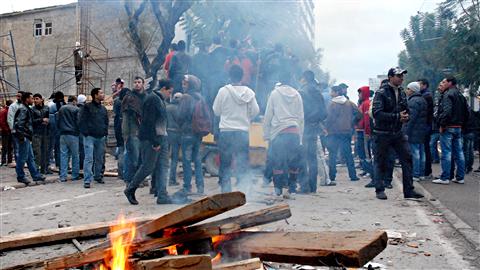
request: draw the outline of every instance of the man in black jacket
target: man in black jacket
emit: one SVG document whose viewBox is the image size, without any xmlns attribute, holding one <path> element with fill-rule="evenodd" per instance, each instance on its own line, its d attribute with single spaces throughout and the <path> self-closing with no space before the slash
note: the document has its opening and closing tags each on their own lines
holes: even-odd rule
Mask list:
<svg viewBox="0 0 480 270">
<path fill-rule="evenodd" d="M 108 134 L 108 117 L 106 108 L 101 103 L 104 99 L 104 91 L 99 88 L 94 88 L 91 92 L 92 102 L 86 104 L 80 111 L 79 124 L 80 133 L 84 136 L 84 150 L 85 154 L 84 167 L 84 188 L 90 188 L 92 179 L 101 184 L 105 184 L 102 178 L 102 169 L 104 164 L 105 144 L 106 137 Z M 93 172 L 91 171 L 94 164 Z"/>
<path fill-rule="evenodd" d="M 35 159 L 31 143 L 33 135 L 33 113 L 29 106 L 33 105 L 33 100 L 32 93 L 28 92 L 24 92 L 21 99 L 22 103 L 19 107 L 15 114 L 14 121 L 15 136 L 18 141 L 18 160 L 16 160 L 16 167 L 17 181 L 28 185 L 30 182 L 25 178 L 25 174 L 23 169 L 26 161 L 30 174 L 34 181 L 44 181 L 45 177 L 36 169 Z"/>
<path fill-rule="evenodd" d="M 33 95 L 34 101 L 34 106 L 32 107 L 33 117 L 33 133 L 32 146 L 37 166 L 41 173 L 46 174 L 48 171 L 48 167 L 49 159 L 48 155 L 49 129 L 49 110 L 48 106 L 45 106 L 43 100 L 42 95 L 38 93 Z"/>
<path fill-rule="evenodd" d="M 460 92 L 456 86 L 457 82 L 455 77 L 451 76 L 448 76 L 440 82 L 439 90 L 442 94 L 440 98 L 437 112 L 436 119 L 440 127 L 440 143 L 442 151 L 441 160 L 442 173 L 440 179 L 436 179 L 431 182 L 438 184 L 449 184 L 450 176 L 452 172 L 452 160 L 454 160 L 457 167 L 456 177 L 452 181 L 460 184 L 464 184 L 465 166 L 465 158 L 463 153 L 462 136 L 462 129 L 468 121 L 468 105 L 465 98 Z"/>
<path fill-rule="evenodd" d="M 433 180 L 432 173 L 432 157 L 430 148 L 430 144 L 432 129 L 433 118 L 434 106 L 434 101 L 433 96 L 429 89 L 429 83 L 427 79 L 419 79 L 420 87 L 421 91 L 420 92 L 427 104 L 427 123 L 426 128 L 427 132 L 425 138 L 424 144 L 425 160 L 425 170 L 424 174 L 425 178 L 429 178 L 429 180 Z"/>
<path fill-rule="evenodd" d="M 304 159 L 302 167 L 304 168 L 302 174 L 300 183 L 301 187 L 301 192 L 306 193 L 310 192 L 315 193 L 317 189 L 318 161 L 317 158 L 317 143 L 319 134 L 320 124 L 327 116 L 326 108 L 322 94 L 315 80 L 313 71 L 308 70 L 303 73 L 301 81 L 302 85 L 301 89 L 299 92 L 302 98 L 304 109 L 304 118 L 305 124 L 304 128 L 303 145 L 304 151 L 303 155 Z"/>
<path fill-rule="evenodd" d="M 60 181 L 65 183 L 67 176 L 69 156 L 71 156 L 72 164 L 72 180 L 79 180 L 79 134 L 78 119 L 79 109 L 76 105 L 77 98 L 71 95 L 68 99 L 68 104 L 61 107 L 57 115 L 57 128 L 60 134 L 60 151 L 61 155 L 60 160 Z"/>
<path fill-rule="evenodd" d="M 414 191 L 412 175 L 412 158 L 406 137 L 402 131 L 402 124 L 409 120 L 409 115 L 406 97 L 402 87 L 403 76 L 408 72 L 397 67 L 389 69 L 388 74 L 389 83 L 383 85 L 375 94 L 372 106 L 372 113 L 374 121 L 373 135 L 376 146 L 374 155 L 376 170 L 375 181 L 376 197 L 382 200 L 386 200 L 384 180 L 387 169 L 387 162 L 390 148 L 393 148 L 399 157 L 402 167 L 403 188 L 404 198 L 422 198 L 422 195 Z"/>
<path fill-rule="evenodd" d="M 132 180 L 128 185 L 124 192 L 129 202 L 134 205 L 139 204 L 135 197 L 135 191 L 148 175 L 152 174 L 152 186 L 154 186 L 155 195 L 157 196 L 157 204 L 167 204 L 172 203 L 167 192 L 168 152 L 167 127 L 167 116 L 165 100 L 169 98 L 173 89 L 172 81 L 160 80 L 159 83 L 160 90 L 147 94 L 143 105 L 142 120 L 139 131 L 139 138 L 141 142 L 141 147 L 142 163 L 136 172 Z"/>
</svg>

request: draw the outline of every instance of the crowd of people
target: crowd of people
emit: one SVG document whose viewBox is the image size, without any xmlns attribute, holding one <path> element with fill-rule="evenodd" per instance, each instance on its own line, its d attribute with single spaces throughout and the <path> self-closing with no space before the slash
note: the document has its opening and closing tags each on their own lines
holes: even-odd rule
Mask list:
<svg viewBox="0 0 480 270">
<path fill-rule="evenodd" d="M 115 155 L 118 162 L 118 177 L 126 182 L 124 193 L 130 204 L 138 204 L 135 194 L 139 187 L 148 186 L 147 177 L 151 176 L 150 193 L 155 196 L 158 204 L 173 203 L 166 187 L 180 185 L 177 178 L 178 160 L 181 152 L 183 172 L 183 186 L 181 190 L 185 196 L 192 192 L 192 180 L 194 176 L 196 193 L 204 194 L 205 187 L 200 149 L 203 137 L 210 133 L 214 134 L 220 155 L 220 164 L 218 180 L 221 193 L 233 190 L 231 178 L 236 177 L 236 188 L 250 195 L 255 179 L 249 167 L 249 131 L 252 120 L 263 119 L 263 138 L 269 144 L 263 181 L 266 186 L 273 182 L 275 195 L 287 197 L 294 193 L 313 193 L 317 191 L 318 178 L 323 186 L 336 186 L 337 164 L 346 163 L 350 181 L 358 181 L 360 176 L 372 179 L 365 187 L 374 188 L 378 199 L 387 200 L 385 189 L 391 189 L 394 164 L 398 158 L 402 168 L 403 192 L 404 198 L 423 198 L 422 194 L 415 192 L 413 182 L 429 179 L 438 184 L 464 183 L 465 175 L 473 170 L 474 150 L 480 134 L 480 114 L 472 109 L 457 87 L 457 80 L 449 75 L 438 85 L 438 91 L 430 91 L 427 79 L 411 82 L 403 89 L 403 76 L 408 72 L 397 67 L 388 70 L 388 77 L 374 93 L 367 85 L 358 89 L 359 101 L 356 105 L 348 96 L 346 83 L 331 87 L 327 96 L 315 78 L 314 72 L 307 70 L 297 76 L 288 68 L 271 68 L 264 71 L 265 85 L 272 85 L 269 91 L 252 90 L 252 60 L 246 56 L 248 50 L 234 42 L 228 51 L 215 40 L 211 50 L 201 45 L 198 53 L 191 57 L 185 51 L 185 43 L 181 41 L 172 45 L 164 65 L 165 77 L 154 84 L 140 76 L 134 78 L 131 91 L 120 77 L 112 85 L 114 128 L 117 145 Z M 6 105 L 0 112 L 0 127 L 2 131 L 2 164 L 11 163 L 14 156 L 18 182 L 29 184 L 24 172 L 25 162 L 34 181 L 44 181 L 53 163 L 59 170 L 59 181 L 66 182 L 70 167 L 72 181 L 81 180 L 80 170 L 83 169 L 83 186 L 90 189 L 93 182 L 104 184 L 106 140 L 109 124 L 107 109 L 102 104 L 105 98 L 104 90 L 95 87 L 90 93 L 91 101 L 84 95 L 66 97 L 60 92 L 54 92 L 46 106 L 42 95 L 19 91 L 16 102 L 7 101 Z M 441 161 L 442 174 L 436 179 L 432 174 L 432 163 Z M 354 155 L 358 156 L 361 173 L 357 176 Z M 283 54 L 281 46 L 276 46 L 273 54 Z M 438 155 L 437 141 L 440 140 L 441 159 Z M 352 139 L 356 145 L 352 154 Z M 210 66 L 204 67 L 207 58 Z"/>
</svg>

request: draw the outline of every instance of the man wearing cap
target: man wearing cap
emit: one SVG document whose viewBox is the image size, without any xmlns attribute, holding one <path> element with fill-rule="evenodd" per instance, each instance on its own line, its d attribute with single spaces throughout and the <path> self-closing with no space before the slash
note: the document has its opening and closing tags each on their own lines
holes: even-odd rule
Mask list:
<svg viewBox="0 0 480 270">
<path fill-rule="evenodd" d="M 345 98 L 349 99 L 348 94 L 348 87 L 349 87 L 348 85 L 344 83 L 340 83 L 338 86 L 341 90 L 341 92 L 340 92 L 342 96 L 347 97 Z"/>
<path fill-rule="evenodd" d="M 387 162 L 389 153 L 389 149 L 394 149 L 400 160 L 402 168 L 403 188 L 404 198 L 422 198 L 422 195 L 414 191 L 412 175 L 412 158 L 407 139 L 402 130 L 402 124 L 408 122 L 409 118 L 409 112 L 406 97 L 401 86 L 403 82 L 403 77 L 408 71 L 398 68 L 389 68 L 388 75 L 388 83 L 382 85 L 380 89 L 375 93 L 372 106 L 372 113 L 374 121 L 374 126 L 373 130 L 374 138 L 374 143 L 376 144 L 374 157 L 377 174 L 375 176 L 375 181 L 376 197 L 382 200 L 386 200 L 384 179 L 387 171 Z"/>
</svg>

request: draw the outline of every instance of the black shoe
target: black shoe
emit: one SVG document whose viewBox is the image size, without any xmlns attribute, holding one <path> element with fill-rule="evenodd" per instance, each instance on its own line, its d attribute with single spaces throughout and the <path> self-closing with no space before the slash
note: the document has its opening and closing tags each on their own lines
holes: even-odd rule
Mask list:
<svg viewBox="0 0 480 270">
<path fill-rule="evenodd" d="M 25 184 L 27 187 L 31 182 L 25 179 L 21 179 L 19 180 L 17 179 L 18 182 L 21 183 Z"/>
<path fill-rule="evenodd" d="M 157 197 L 156 203 L 159 204 L 172 204 L 172 200 L 168 197 L 159 197 L 158 199 Z"/>
<path fill-rule="evenodd" d="M 46 179 L 46 177 L 42 175 L 40 175 L 40 176 L 32 180 L 36 181 L 34 182 L 45 181 Z"/>
<path fill-rule="evenodd" d="M 363 187 L 368 188 L 374 188 L 375 186 L 376 185 L 372 182 L 370 182 Z"/>
<path fill-rule="evenodd" d="M 376 194 L 376 198 L 382 200 L 387 200 L 387 197 L 385 193 L 383 192 L 377 192 Z"/>
<path fill-rule="evenodd" d="M 138 205 L 138 202 L 135 197 L 135 189 L 131 189 L 127 188 L 124 191 L 124 193 L 126 197 L 130 204 L 134 205 Z"/>
<path fill-rule="evenodd" d="M 480 167 L 477 169 L 473 171 L 476 172 L 478 172 L 476 173 L 480 172 Z"/>
<path fill-rule="evenodd" d="M 93 180 L 100 184 L 105 184 L 105 181 L 103 179 L 99 179 L 97 180 Z"/>
<path fill-rule="evenodd" d="M 361 180 L 357 177 L 353 178 L 352 177 L 351 181 L 357 181 Z"/>
<path fill-rule="evenodd" d="M 385 188 L 389 189 L 393 189 L 393 188 L 392 184 L 387 184 L 386 183 Z"/>
<path fill-rule="evenodd" d="M 89 183 L 84 183 L 84 188 L 87 188 L 85 189 L 90 188 L 91 188 L 91 184 Z"/>
<path fill-rule="evenodd" d="M 418 199 L 424 198 L 424 195 L 421 194 L 416 192 L 417 191 L 412 191 L 408 194 L 404 195 L 404 198 L 407 199 L 409 198 Z"/>
</svg>

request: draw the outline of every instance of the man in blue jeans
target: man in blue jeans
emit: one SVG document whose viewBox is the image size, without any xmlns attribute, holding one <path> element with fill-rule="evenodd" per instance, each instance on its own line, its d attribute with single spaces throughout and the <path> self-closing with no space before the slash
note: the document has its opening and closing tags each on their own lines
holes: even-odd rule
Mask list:
<svg viewBox="0 0 480 270">
<path fill-rule="evenodd" d="M 81 133 L 84 137 L 84 150 L 85 154 L 84 169 L 84 188 L 90 188 L 91 186 L 92 179 L 100 184 L 104 184 L 102 177 L 102 169 L 104 164 L 105 144 L 105 139 L 108 134 L 108 117 L 106 108 L 101 103 L 104 99 L 104 93 L 102 89 L 98 88 L 91 89 L 92 102 L 88 103 L 81 109 L 80 114 L 79 128 Z"/>
<path fill-rule="evenodd" d="M 60 181 L 64 183 L 67 179 L 67 174 L 69 158 L 71 155 L 72 163 L 72 180 L 79 180 L 79 137 L 78 116 L 80 109 L 76 105 L 77 98 L 71 95 L 68 99 L 68 104 L 61 107 L 57 115 L 56 123 L 57 125 L 57 129 L 60 134 Z"/>
<path fill-rule="evenodd" d="M 463 151 L 462 133 L 462 129 L 468 121 L 469 112 L 467 102 L 465 98 L 460 92 L 456 86 L 457 82 L 454 76 L 448 76 L 441 81 L 438 91 L 442 94 L 439 101 L 436 119 L 440 127 L 440 142 L 442 151 L 441 160 L 442 173 L 439 179 L 431 181 L 436 184 L 450 184 L 449 179 L 451 174 L 452 158 L 457 166 L 456 177 L 451 181 L 460 184 L 464 184 L 465 166 L 465 159 Z"/>
<path fill-rule="evenodd" d="M 33 103 L 32 93 L 23 91 L 21 99 L 22 102 L 19 106 L 15 114 L 13 127 L 15 130 L 15 136 L 18 142 L 18 157 L 16 161 L 16 167 L 17 181 L 26 185 L 30 183 L 25 177 L 25 174 L 23 169 L 26 161 L 28 169 L 34 181 L 38 182 L 45 180 L 45 177 L 38 172 L 36 165 L 31 142 L 33 135 L 33 113 L 30 107 Z"/>
</svg>

